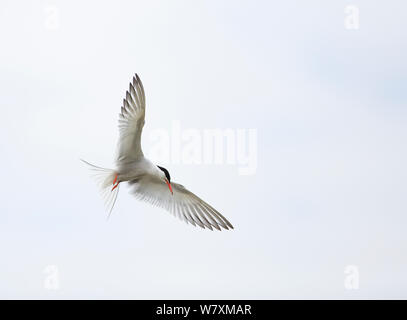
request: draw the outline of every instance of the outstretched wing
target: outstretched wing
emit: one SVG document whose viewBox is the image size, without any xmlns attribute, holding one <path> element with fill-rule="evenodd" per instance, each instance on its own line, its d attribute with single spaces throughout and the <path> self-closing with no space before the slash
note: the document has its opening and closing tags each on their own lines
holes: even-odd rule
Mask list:
<svg viewBox="0 0 407 320">
<path fill-rule="evenodd" d="M 129 86 L 129 89 L 126 93 L 126 97 L 123 101 L 123 105 L 121 108 L 121 112 L 119 115 L 119 125 L 120 135 L 118 147 L 117 163 L 124 163 L 133 161 L 143 156 L 141 145 L 141 135 L 145 120 L 145 95 L 143 86 L 141 80 L 136 73 L 132 81 Z"/>
<path fill-rule="evenodd" d="M 212 230 L 213 227 L 221 231 L 221 227 L 225 229 L 233 228 L 232 224 L 216 210 L 197 196 L 178 183 L 171 183 L 173 194 L 171 194 L 166 184 L 158 178 L 150 175 L 145 175 L 141 179 L 129 181 L 129 183 L 132 187 L 132 191 L 136 198 L 150 203 L 163 208 L 174 215 L 188 223 Z"/>
</svg>

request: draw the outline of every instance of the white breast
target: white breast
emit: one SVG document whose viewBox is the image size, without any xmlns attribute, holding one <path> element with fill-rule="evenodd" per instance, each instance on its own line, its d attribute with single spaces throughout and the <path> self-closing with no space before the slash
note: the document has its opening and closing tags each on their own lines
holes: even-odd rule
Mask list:
<svg viewBox="0 0 407 320">
<path fill-rule="evenodd" d="M 150 175 L 159 176 L 161 172 L 156 165 L 146 158 L 143 157 L 130 163 L 121 163 L 119 169 L 118 167 L 120 181 L 127 181 L 137 179 L 145 175 Z"/>
</svg>

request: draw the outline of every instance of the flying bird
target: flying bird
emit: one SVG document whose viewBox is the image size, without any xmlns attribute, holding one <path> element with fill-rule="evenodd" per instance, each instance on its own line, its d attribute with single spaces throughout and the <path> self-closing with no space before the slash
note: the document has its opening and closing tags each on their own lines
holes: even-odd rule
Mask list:
<svg viewBox="0 0 407 320">
<path fill-rule="evenodd" d="M 141 146 L 141 139 L 142 131 L 145 121 L 145 112 L 146 102 L 144 89 L 139 76 L 135 74 L 124 99 L 119 116 L 119 127 L 120 135 L 118 145 L 118 153 L 116 161 L 116 169 L 108 169 L 96 166 L 84 160 L 94 172 L 94 176 L 99 184 L 110 216 L 118 195 L 120 184 L 126 181 L 130 186 L 131 192 L 138 199 L 159 207 L 163 208 L 187 223 L 204 228 L 221 230 L 221 228 L 228 229 L 233 229 L 232 225 L 227 219 L 211 206 L 180 184 L 171 181 L 171 176 L 166 168 L 156 165 L 144 156 Z"/>
</svg>

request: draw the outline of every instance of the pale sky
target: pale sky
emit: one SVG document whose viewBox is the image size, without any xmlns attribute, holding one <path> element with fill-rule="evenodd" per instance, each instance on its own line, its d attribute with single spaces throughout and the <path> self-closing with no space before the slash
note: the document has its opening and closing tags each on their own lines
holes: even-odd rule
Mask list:
<svg viewBox="0 0 407 320">
<path fill-rule="evenodd" d="M 0 5 L 0 104 L 3 112 L 0 121 L 1 162 L 2 166 L 0 242 L 0 298 L 75 298 L 173 299 L 376 298 L 407 298 L 406 178 L 407 98 L 407 33 L 405 1 L 316 1 L 3 1 Z M 139 74 L 145 87 L 147 103 L 143 148 L 149 154 L 152 133 L 163 129 L 170 132 L 173 121 L 179 122 L 182 128 L 203 131 L 209 129 L 255 129 L 257 133 L 257 171 L 251 175 L 238 175 L 238 165 L 209 165 L 165 164 L 174 182 L 180 182 L 215 207 L 233 223 L 235 230 L 218 232 L 199 229 L 185 224 L 161 209 L 137 201 L 122 186 L 116 206 L 109 221 L 96 187 L 80 158 L 105 167 L 112 167 L 118 134 L 117 117 L 128 84 L 135 72 Z M 359 28 L 348 30 L 344 24 L 347 4 L 359 8 Z M 356 266 L 359 274 L 358 289 L 345 289 L 346 266 Z M 47 288 L 47 266 L 57 267 L 58 289 Z"/>
</svg>

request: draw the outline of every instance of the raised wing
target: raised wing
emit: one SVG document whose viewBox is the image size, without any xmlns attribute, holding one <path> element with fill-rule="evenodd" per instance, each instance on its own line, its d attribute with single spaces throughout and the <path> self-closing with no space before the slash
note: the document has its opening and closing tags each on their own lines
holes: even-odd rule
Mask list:
<svg viewBox="0 0 407 320">
<path fill-rule="evenodd" d="M 126 97 L 123 101 L 123 105 L 121 108 L 121 112 L 119 115 L 119 124 L 120 136 L 118 146 L 118 150 L 117 163 L 124 163 L 134 161 L 143 156 L 141 145 L 141 135 L 145 120 L 145 95 L 143 86 L 141 80 L 136 73 L 132 81 L 129 86 L 129 90 L 126 93 Z"/>
<path fill-rule="evenodd" d="M 129 183 L 132 187 L 132 191 L 136 198 L 150 203 L 153 205 L 161 207 L 188 223 L 189 222 L 194 226 L 198 225 L 202 228 L 208 228 L 213 231 L 212 227 L 221 230 L 221 227 L 225 229 L 233 229 L 232 224 L 216 210 L 197 196 L 178 183 L 171 183 L 173 191 L 173 196 L 170 192 L 166 184 L 157 177 L 147 175 L 140 179 L 129 181 Z"/>
</svg>

